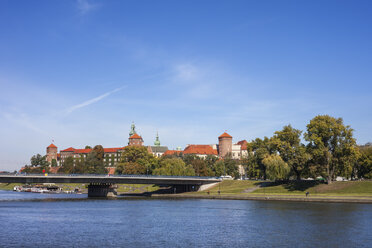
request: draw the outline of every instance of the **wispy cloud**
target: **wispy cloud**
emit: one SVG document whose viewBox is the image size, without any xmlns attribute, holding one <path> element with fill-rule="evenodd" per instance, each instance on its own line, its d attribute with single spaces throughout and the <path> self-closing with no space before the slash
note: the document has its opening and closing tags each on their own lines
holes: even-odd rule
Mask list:
<svg viewBox="0 0 372 248">
<path fill-rule="evenodd" d="M 43 128 L 40 128 L 40 126 L 36 125 L 32 119 L 27 114 L 23 113 L 13 114 L 15 113 L 1 113 L 1 116 L 3 116 L 5 120 L 14 124 L 18 126 L 20 126 L 37 133 L 44 135 L 48 134 L 47 133 Z"/>
<path fill-rule="evenodd" d="M 77 0 L 77 6 L 78 10 L 81 15 L 84 15 L 96 9 L 99 6 L 96 4 L 91 3 L 87 0 Z"/>
<path fill-rule="evenodd" d="M 127 86 L 122 86 L 124 87 L 117 88 L 113 90 L 103 94 L 99 96 L 83 102 L 79 104 L 75 105 L 71 107 L 66 110 L 67 114 L 69 114 L 74 111 L 81 108 L 88 106 L 101 100 L 107 97 L 112 94 L 121 90 Z"/>
</svg>

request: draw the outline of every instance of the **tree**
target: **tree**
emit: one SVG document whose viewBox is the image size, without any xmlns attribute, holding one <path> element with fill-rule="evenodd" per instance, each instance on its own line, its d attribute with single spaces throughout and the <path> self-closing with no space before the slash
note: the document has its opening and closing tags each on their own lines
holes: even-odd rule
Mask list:
<svg viewBox="0 0 372 248">
<path fill-rule="evenodd" d="M 87 173 L 94 174 L 106 174 L 107 172 L 106 168 L 104 166 L 104 150 L 102 146 L 100 145 L 96 145 L 91 151 L 88 155 L 85 162 L 87 167 Z"/>
<path fill-rule="evenodd" d="M 280 156 L 283 160 L 283 161 L 289 165 L 292 171 L 296 176 L 297 180 L 300 180 L 303 173 L 307 168 L 308 162 L 311 157 L 306 151 L 306 147 L 302 144 L 300 139 L 302 131 L 295 129 L 290 125 L 282 127 L 284 128 L 280 131 L 276 131 L 274 136 L 272 140 L 280 154 Z"/>
<path fill-rule="evenodd" d="M 213 165 L 212 169 L 214 173 L 215 176 L 219 177 L 223 175 L 224 175 L 225 171 L 225 165 L 223 160 L 218 160 L 220 161 L 215 162 Z"/>
<path fill-rule="evenodd" d="M 85 149 L 92 149 L 92 147 L 88 145 L 87 146 L 86 144 Z"/>
<path fill-rule="evenodd" d="M 74 167 L 74 161 L 73 157 L 67 157 L 64 161 L 61 168 L 58 171 L 58 173 L 65 174 L 73 174 L 74 172 L 73 173 Z"/>
<path fill-rule="evenodd" d="M 208 168 L 212 170 L 213 170 L 213 168 L 215 164 L 218 160 L 218 157 L 214 155 L 207 155 L 205 159 L 205 161 L 207 165 Z"/>
<path fill-rule="evenodd" d="M 32 156 L 30 160 L 32 168 L 33 167 L 38 167 L 36 166 L 45 167 L 49 166 L 49 164 L 46 159 L 46 156 L 43 156 L 39 154 Z"/>
<path fill-rule="evenodd" d="M 151 174 L 154 169 L 158 167 L 158 159 L 148 152 L 147 148 L 142 146 L 127 146 L 123 151 L 121 156 L 121 160 L 118 164 L 116 170 L 116 174 Z"/>
<path fill-rule="evenodd" d="M 191 165 L 195 172 L 195 175 L 198 176 L 211 176 L 211 174 L 213 174 L 212 170 L 207 168 L 207 163 L 204 159 L 196 157 L 198 158 L 191 160 L 189 165 Z"/>
<path fill-rule="evenodd" d="M 248 157 L 246 163 L 249 163 L 248 168 L 247 174 L 250 174 L 250 177 L 259 177 L 265 179 L 266 179 L 266 167 L 264 163 L 263 164 L 263 159 L 267 156 L 276 153 L 276 146 L 272 139 L 273 138 L 264 137 L 264 139 L 257 138 L 251 142 L 247 144 L 248 153 Z"/>
<path fill-rule="evenodd" d="M 290 172 L 290 168 L 287 163 L 284 162 L 282 158 L 278 155 L 267 155 L 263 161 L 264 165 L 265 163 L 266 169 L 267 177 L 272 180 L 283 180 L 288 179 Z"/>
<path fill-rule="evenodd" d="M 336 118 L 326 115 L 320 115 L 313 118 L 307 126 L 307 131 L 304 136 L 305 140 L 309 142 L 308 147 L 309 152 L 312 156 L 313 162 L 316 165 L 318 173 L 326 177 L 327 183 L 331 183 L 337 173 L 347 176 L 351 176 L 353 166 L 357 157 L 356 156 L 356 145 L 355 140 L 353 137 L 353 129 L 343 124 L 342 118 Z"/>
<path fill-rule="evenodd" d="M 367 145 L 363 146 L 359 146 L 359 153 L 358 160 L 355 167 L 355 176 L 359 178 L 363 178 L 372 179 L 372 146 L 368 146 Z"/>
<path fill-rule="evenodd" d="M 143 164 L 142 164 L 135 162 L 127 162 L 123 168 L 122 167 L 121 174 L 132 175 L 137 175 L 146 174 L 146 166 Z"/>
<path fill-rule="evenodd" d="M 160 167 L 155 169 L 153 172 L 154 175 L 161 175 L 180 176 L 195 176 L 195 172 L 193 168 L 189 165 L 185 164 L 182 159 L 178 158 L 169 158 L 162 160 L 160 163 Z"/>
<path fill-rule="evenodd" d="M 223 160 L 225 172 L 227 175 L 231 175 L 232 176 L 236 179 L 240 177 L 239 170 L 238 171 L 237 161 L 229 157 L 225 157 L 225 159 Z"/>
<path fill-rule="evenodd" d="M 52 159 L 51 163 L 51 167 L 57 167 L 57 163 L 56 159 Z"/>
</svg>

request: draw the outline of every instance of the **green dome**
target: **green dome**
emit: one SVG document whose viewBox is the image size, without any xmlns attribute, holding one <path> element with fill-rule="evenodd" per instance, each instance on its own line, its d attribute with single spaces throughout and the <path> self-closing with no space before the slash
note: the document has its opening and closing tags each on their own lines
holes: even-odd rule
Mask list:
<svg viewBox="0 0 372 248">
<path fill-rule="evenodd" d="M 161 145 L 158 134 L 157 132 L 156 140 L 154 142 L 155 147 L 156 146 L 160 146 Z"/>
<path fill-rule="evenodd" d="M 129 133 L 129 137 L 133 136 L 132 135 L 136 134 L 135 127 L 134 121 L 133 123 L 132 121 L 131 130 Z"/>
</svg>

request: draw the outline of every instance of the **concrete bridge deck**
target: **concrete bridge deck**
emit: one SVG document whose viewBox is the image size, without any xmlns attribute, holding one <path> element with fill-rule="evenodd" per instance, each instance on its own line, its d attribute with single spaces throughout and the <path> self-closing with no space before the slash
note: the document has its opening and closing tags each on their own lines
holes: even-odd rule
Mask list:
<svg viewBox="0 0 372 248">
<path fill-rule="evenodd" d="M 201 185 L 214 183 L 221 182 L 222 179 L 214 177 L 191 177 L 169 176 L 155 176 L 133 175 L 50 175 L 46 176 L 41 174 L 35 175 L 0 175 L 0 183 L 26 183 L 30 184 L 39 183 L 75 183 L 108 184 L 146 184 L 167 185 L 171 186 L 178 185 Z"/>
</svg>

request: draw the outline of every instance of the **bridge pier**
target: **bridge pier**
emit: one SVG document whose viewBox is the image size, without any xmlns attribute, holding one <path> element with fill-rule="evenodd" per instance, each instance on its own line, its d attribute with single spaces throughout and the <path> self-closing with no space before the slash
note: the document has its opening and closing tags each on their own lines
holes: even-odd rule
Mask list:
<svg viewBox="0 0 372 248">
<path fill-rule="evenodd" d="M 88 197 L 116 197 L 117 193 L 113 184 L 105 183 L 92 183 L 88 185 Z"/>
</svg>

